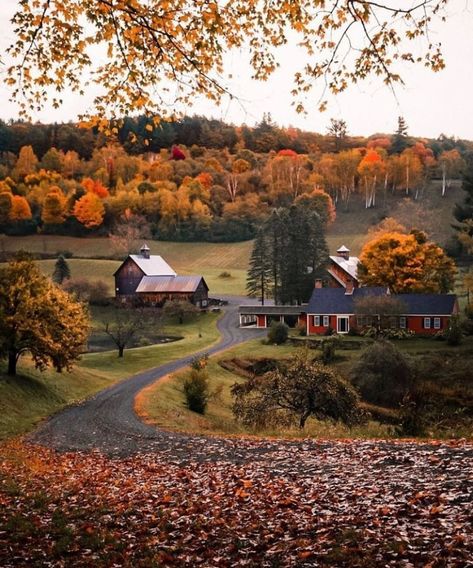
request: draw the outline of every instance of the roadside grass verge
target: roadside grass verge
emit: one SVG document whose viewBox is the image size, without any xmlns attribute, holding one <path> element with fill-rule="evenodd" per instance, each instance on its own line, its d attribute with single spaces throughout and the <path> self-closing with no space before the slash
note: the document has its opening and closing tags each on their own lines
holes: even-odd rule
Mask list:
<svg viewBox="0 0 473 568">
<path fill-rule="evenodd" d="M 120 360 L 116 351 L 111 351 L 83 355 L 80 361 L 71 372 L 58 373 L 50 369 L 43 373 L 36 371 L 27 357 L 21 358 L 18 377 L 9 377 L 4 374 L 5 368 L 0 366 L 0 440 L 23 434 L 31 430 L 43 419 L 69 405 L 83 400 L 131 375 L 210 347 L 220 338 L 216 325 L 218 314 L 203 314 L 191 322 L 180 325 L 169 321 L 162 330 L 165 334 L 182 336 L 181 340 L 171 343 L 125 350 L 124 358 Z"/>
</svg>

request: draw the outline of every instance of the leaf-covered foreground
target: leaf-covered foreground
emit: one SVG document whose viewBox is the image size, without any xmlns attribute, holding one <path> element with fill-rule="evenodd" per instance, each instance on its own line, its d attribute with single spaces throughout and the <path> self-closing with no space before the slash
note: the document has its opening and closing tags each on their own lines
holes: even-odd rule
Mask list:
<svg viewBox="0 0 473 568">
<path fill-rule="evenodd" d="M 1 448 L 0 523 L 0 566 L 197 566 L 467 566 L 473 555 L 473 445 L 462 442 L 432 443 L 361 441 L 316 442 L 268 444 L 265 440 L 239 440 L 233 462 L 221 460 L 195 463 L 169 462 L 169 456 L 157 453 L 113 460 L 98 454 L 56 454 L 44 448 L 12 443 Z M 208 439 L 215 456 L 219 439 Z"/>
</svg>

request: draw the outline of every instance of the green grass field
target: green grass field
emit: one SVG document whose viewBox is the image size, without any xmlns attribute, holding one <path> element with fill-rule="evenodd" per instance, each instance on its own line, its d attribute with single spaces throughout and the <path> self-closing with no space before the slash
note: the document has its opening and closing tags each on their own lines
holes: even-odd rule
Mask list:
<svg viewBox="0 0 473 568">
<path fill-rule="evenodd" d="M 207 348 L 216 342 L 219 336 L 216 326 L 218 314 L 203 314 L 193 321 L 182 325 L 170 322 L 165 325 L 163 332 L 169 335 L 182 336 L 181 340 L 172 343 L 125 350 L 124 359 L 118 359 L 117 350 L 84 355 L 72 372 L 57 373 L 52 370 L 42 373 L 35 370 L 28 359 L 21 360 L 19 366 L 20 376 L 13 378 L 4 375 L 0 368 L 0 440 L 32 430 L 37 423 L 65 406 L 84 399 L 117 382 L 134 374 Z"/>
</svg>

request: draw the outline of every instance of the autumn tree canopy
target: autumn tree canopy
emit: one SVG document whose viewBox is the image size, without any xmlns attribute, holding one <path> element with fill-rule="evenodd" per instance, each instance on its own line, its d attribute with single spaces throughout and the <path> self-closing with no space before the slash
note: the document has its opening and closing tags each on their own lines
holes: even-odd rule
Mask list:
<svg viewBox="0 0 473 568">
<path fill-rule="evenodd" d="M 24 114 L 38 110 L 51 91 L 53 106 L 62 105 L 62 93 L 73 91 L 81 93 L 87 79 L 103 87 L 103 93 L 95 98 L 95 124 L 108 125 L 107 117 L 121 117 L 133 111 L 163 117 L 201 94 L 216 102 L 229 92 L 223 77 L 224 54 L 233 48 L 248 50 L 254 78 L 265 81 L 278 67 L 277 47 L 296 40 L 306 53 L 295 73 L 292 93 L 297 111 L 303 111 L 306 95 L 316 79 L 323 78 L 331 93 L 342 92 L 352 83 L 372 75 L 380 76 L 389 86 L 401 80 L 399 65 L 407 62 L 419 62 L 435 71 L 444 67 L 440 46 L 427 36 L 431 20 L 438 15 L 447 0 L 411 2 L 401 7 L 393 7 L 390 3 L 345 1 L 341 5 L 333 0 L 326 3 L 315 0 L 270 3 L 241 0 L 222 2 L 167 0 L 117 2 L 108 0 L 22 0 L 12 20 L 16 36 L 8 51 L 10 58 L 6 81 L 12 88 L 12 97 L 19 103 Z M 107 54 L 106 62 L 94 55 L 98 46 Z M 322 99 L 319 106 L 325 107 L 326 101 Z"/>
<path fill-rule="evenodd" d="M 13 261 L 0 269 L 0 311 L 2 323 L 0 330 L 0 357 L 8 359 L 8 375 L 15 375 L 18 359 L 25 351 L 30 353 L 37 368 L 43 370 L 51 364 L 58 371 L 70 368 L 72 364 L 79 356 L 87 340 L 89 328 L 88 314 L 82 304 L 74 301 L 67 293 L 55 285 L 46 277 L 42 275 L 39 269 L 32 261 L 22 259 Z"/>
<path fill-rule="evenodd" d="M 358 276 L 361 283 L 368 286 L 386 286 L 394 293 L 446 293 L 453 288 L 456 271 L 455 264 L 445 253 L 442 248 L 432 242 L 427 241 L 425 233 L 413 230 L 409 234 L 393 233 L 383 233 L 365 244 L 360 255 L 360 262 L 358 266 Z"/>
</svg>

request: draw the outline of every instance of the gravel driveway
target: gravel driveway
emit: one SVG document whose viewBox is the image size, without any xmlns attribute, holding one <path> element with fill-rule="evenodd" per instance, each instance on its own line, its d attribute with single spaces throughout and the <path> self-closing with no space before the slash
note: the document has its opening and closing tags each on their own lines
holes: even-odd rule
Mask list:
<svg viewBox="0 0 473 568">
<path fill-rule="evenodd" d="M 29 437 L 31 441 L 62 451 L 97 450 L 112 455 L 127 455 L 157 450 L 168 451 L 177 456 L 188 457 L 192 454 L 199 459 L 198 454 L 202 453 L 201 458 L 208 458 L 206 448 L 208 439 L 204 437 L 191 437 L 182 434 L 165 432 L 143 423 L 136 415 L 133 408 L 135 396 L 144 388 L 158 379 L 187 365 L 195 354 L 169 363 L 133 376 L 99 393 L 92 398 L 76 406 L 68 407 L 45 422 Z M 229 305 L 224 308 L 224 314 L 217 324 L 222 338 L 218 344 L 202 352 L 213 354 L 250 339 L 263 336 L 265 331 L 256 329 L 239 329 L 238 324 L 238 305 L 243 302 L 248 303 L 246 298 L 228 296 Z"/>
</svg>

